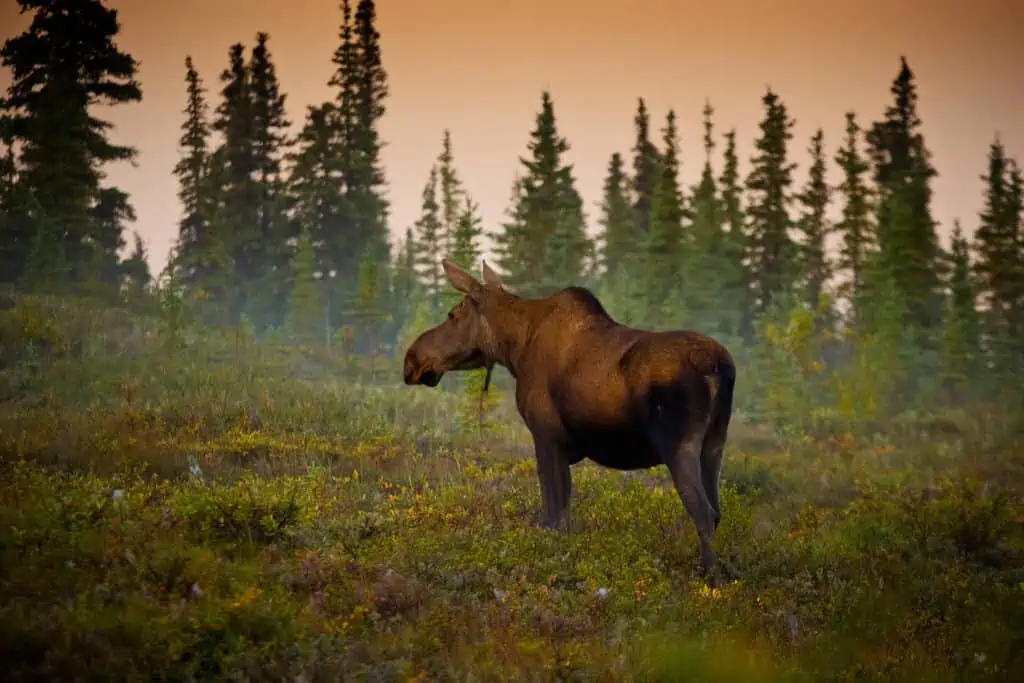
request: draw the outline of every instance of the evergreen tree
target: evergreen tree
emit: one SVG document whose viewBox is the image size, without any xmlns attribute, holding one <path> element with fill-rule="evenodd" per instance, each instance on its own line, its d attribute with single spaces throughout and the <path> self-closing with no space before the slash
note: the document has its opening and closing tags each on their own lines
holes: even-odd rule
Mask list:
<svg viewBox="0 0 1024 683">
<path fill-rule="evenodd" d="M 650 140 L 650 120 L 644 98 L 638 98 L 638 107 L 634 120 L 636 135 L 633 151 L 633 176 L 634 216 L 637 232 L 645 238 L 650 233 L 652 218 L 652 203 L 658 180 L 659 152 Z"/>
<path fill-rule="evenodd" d="M 778 298 L 792 295 L 796 271 L 796 247 L 790 235 L 791 223 L 789 207 L 793 199 L 790 192 L 792 172 L 797 165 L 788 161 L 787 146 L 792 137 L 793 120 L 789 117 L 786 106 L 769 87 L 762 99 L 765 109 L 765 116 L 760 125 L 761 133 L 755 144 L 756 153 L 752 159 L 752 168 L 746 182 L 750 197 L 747 211 L 748 222 L 747 256 L 753 279 L 752 285 L 756 303 L 756 313 L 760 314 L 770 310 Z"/>
<path fill-rule="evenodd" d="M 713 118 L 714 108 L 706 101 L 703 111 L 703 145 L 705 158 L 699 182 L 693 189 L 691 240 L 687 250 L 684 269 L 685 275 L 683 296 L 684 306 L 690 326 L 700 326 L 720 335 L 736 330 L 735 302 L 728 300 L 730 287 L 736 286 L 739 255 L 729 251 L 729 236 L 725 229 L 725 201 L 719 194 L 712 163 L 715 146 Z M 729 179 L 735 182 L 735 167 L 730 170 L 734 176 Z"/>
<path fill-rule="evenodd" d="M 252 163 L 254 185 L 256 224 L 252 228 L 260 236 L 259 247 L 252 250 L 250 264 L 258 275 L 259 288 L 255 293 L 256 301 L 251 302 L 249 314 L 259 329 L 282 322 L 282 316 L 290 286 L 289 270 L 294 256 L 287 244 L 297 236 L 296 226 L 286 214 L 292 202 L 286 191 L 286 185 L 281 168 L 287 142 L 287 130 L 291 124 L 285 113 L 286 97 L 281 91 L 272 57 L 268 47 L 269 35 L 259 31 L 248 65 L 250 88 Z"/>
<path fill-rule="evenodd" d="M 528 233 L 526 210 L 526 183 L 524 178 L 517 172 L 513 180 L 509 195 L 509 202 L 504 212 L 506 220 L 502 222 L 499 230 L 492 234 L 495 245 L 497 268 L 507 274 L 503 281 L 509 286 L 508 274 L 521 272 L 526 269 L 525 260 L 527 251 L 525 247 Z"/>
<path fill-rule="evenodd" d="M 100 286 L 100 290 L 117 291 L 122 279 L 122 272 L 119 253 L 126 245 L 123 235 L 126 222 L 134 222 L 136 216 L 127 194 L 117 188 L 105 187 L 98 190 L 95 202 L 91 210 L 91 218 L 97 228 L 89 239 L 90 251 L 92 261 L 90 281 Z"/>
<path fill-rule="evenodd" d="M 232 320 L 238 320 L 243 313 L 248 314 L 250 292 L 257 288 L 262 274 L 264 246 L 258 227 L 258 188 L 254 180 L 255 164 L 253 145 L 253 123 L 249 76 L 249 71 L 244 58 L 244 46 L 239 42 L 229 48 L 229 65 L 221 74 L 221 100 L 211 127 L 223 137 L 211 163 L 211 185 L 216 195 L 215 219 L 217 226 L 214 231 L 222 235 L 234 268 L 234 280 L 232 284 L 230 312 Z"/>
<path fill-rule="evenodd" d="M 209 177 L 210 167 L 208 107 L 205 100 L 205 89 L 191 57 L 185 58 L 187 99 L 179 144 L 179 160 L 172 171 L 178 180 L 178 198 L 184 210 L 179 223 L 173 267 L 177 270 L 177 280 L 183 287 L 200 287 L 211 279 L 210 256 L 213 242 L 211 191 Z"/>
<path fill-rule="evenodd" d="M 1017 276 L 1019 269 L 1019 248 L 1016 216 L 1012 214 L 1008 167 L 1008 162 L 1003 145 L 998 137 L 990 144 L 987 172 L 981 176 L 985 186 L 985 199 L 974 238 L 974 247 L 977 255 L 975 264 L 980 296 L 986 311 L 988 333 L 994 337 L 1012 336 L 1017 305 Z"/>
<path fill-rule="evenodd" d="M 426 299 L 435 310 L 440 310 L 446 285 L 441 263 L 444 253 L 443 237 L 439 206 L 437 201 L 438 187 L 438 171 L 436 163 L 431 169 L 422 193 L 421 213 L 415 224 L 416 256 L 415 266 L 417 275 L 424 286 Z"/>
<path fill-rule="evenodd" d="M 473 200 L 471 196 L 465 195 L 463 206 L 459 215 L 454 235 L 450 258 L 461 266 L 472 271 L 477 270 L 480 266 L 479 261 L 481 254 L 480 239 L 483 234 L 482 220 L 479 214 L 479 204 Z"/>
<path fill-rule="evenodd" d="M 442 149 L 437 159 L 439 200 L 441 227 L 440 242 L 445 253 L 451 253 L 454 249 L 455 236 L 462 216 L 462 205 L 465 200 L 465 193 L 455 167 L 450 131 L 446 128 L 443 134 Z"/>
<path fill-rule="evenodd" d="M 831 190 L 828 184 L 823 131 L 819 128 L 812 137 L 809 150 L 811 160 L 806 185 L 797 198 L 802 207 L 802 214 L 796 225 L 802 239 L 799 245 L 800 268 L 804 289 L 803 301 L 811 311 L 818 310 L 820 299 L 831 276 L 830 267 L 826 253 L 826 238 L 830 230 L 827 215 L 831 194 Z"/>
<path fill-rule="evenodd" d="M 315 256 L 315 271 L 325 273 L 336 269 L 336 264 L 343 262 L 346 246 L 344 224 L 345 208 L 344 189 L 337 149 L 336 107 L 330 102 L 308 108 L 304 124 L 296 139 L 296 147 L 289 156 L 291 167 L 289 191 L 294 201 L 293 214 L 297 222 L 309 230 Z"/>
<path fill-rule="evenodd" d="M 505 225 L 505 234 L 498 242 L 502 253 L 501 260 L 510 286 L 521 288 L 523 295 L 562 286 L 580 279 L 592 249 L 585 230 L 582 200 L 575 186 L 572 166 L 563 162 L 563 156 L 569 149 L 569 143 L 558 134 L 553 105 L 549 92 L 543 91 L 542 104 L 528 147 L 532 158 L 520 160 L 526 171 L 519 184 L 518 206 L 512 210 L 515 221 Z"/>
<path fill-rule="evenodd" d="M 980 326 L 976 306 L 976 297 L 972 277 L 968 242 L 963 234 L 959 221 L 955 221 L 951 242 L 951 270 L 949 307 L 945 329 L 943 368 L 945 385 L 948 393 L 954 400 L 960 396 L 977 370 L 977 356 L 980 346 Z"/>
<path fill-rule="evenodd" d="M 621 274 L 631 256 L 636 251 L 637 237 L 628 192 L 628 180 L 625 174 L 622 156 L 617 152 L 612 154 L 603 188 L 603 195 L 600 207 L 601 212 L 599 222 L 602 229 L 601 236 L 603 245 L 601 263 L 606 278 L 614 278 Z"/>
<path fill-rule="evenodd" d="M 357 247 L 361 250 L 369 247 L 373 252 L 376 263 L 387 262 L 389 249 L 387 227 L 388 203 L 382 194 L 386 183 L 380 157 L 383 145 L 379 132 L 380 121 L 386 112 L 385 102 L 389 91 L 388 78 L 382 64 L 379 33 L 376 28 L 375 2 L 371 0 L 360 0 L 357 5 L 353 25 L 354 43 L 352 47 L 352 83 L 355 108 L 346 141 L 350 149 L 350 176 L 347 184 L 348 200 L 356 221 Z"/>
<path fill-rule="evenodd" d="M 30 200 L 22 216 L 36 226 L 30 248 L 18 257 L 35 271 L 26 274 L 30 280 L 54 282 L 88 278 L 96 263 L 108 261 L 110 253 L 95 253 L 123 241 L 123 220 L 130 217 L 130 209 L 117 212 L 117 221 L 110 210 L 113 193 L 125 200 L 115 203 L 120 210 L 127 206 L 126 197 L 115 188 L 101 189 L 104 163 L 135 160 L 136 149 L 111 143 L 106 134 L 112 125 L 92 114 L 93 105 L 112 105 L 141 101 L 143 95 L 136 79 L 137 62 L 114 43 L 120 27 L 116 10 L 108 9 L 101 0 L 17 0 L 22 11 L 34 14 L 28 30 L 5 41 L 0 51 L 0 64 L 10 69 L 12 80 L 2 104 L 6 142 L 18 145 L 18 183 Z M 20 231 L 19 239 L 25 247 L 28 232 Z"/>
<path fill-rule="evenodd" d="M 842 180 L 836 189 L 842 198 L 841 218 L 834 227 L 841 237 L 836 269 L 846 277 L 841 289 L 849 303 L 859 298 L 864 282 L 866 265 L 870 254 L 875 247 L 874 233 L 871 222 L 871 192 L 864 177 L 871 168 L 860 152 L 859 146 L 861 131 L 854 112 L 847 112 L 844 142 L 835 159 L 842 173 Z M 850 320 L 856 321 L 855 309 Z"/>
<path fill-rule="evenodd" d="M 905 59 L 901 58 L 901 68 L 891 87 L 894 103 L 887 108 L 883 120 L 872 125 L 867 137 L 874 168 L 875 181 L 880 193 L 877 226 L 879 245 L 885 267 L 891 268 L 891 280 L 907 302 L 909 319 L 906 323 L 923 334 L 922 341 L 932 337 L 941 319 L 941 285 L 943 259 L 930 209 L 931 194 L 930 181 L 936 174 L 930 163 L 929 154 L 920 131 L 921 123 L 917 113 L 917 96 L 914 76 Z"/>
<path fill-rule="evenodd" d="M 683 236 L 683 197 L 679 183 L 679 155 L 675 113 L 670 109 L 663 132 L 663 155 L 659 164 L 654 194 L 652 198 L 650 230 L 647 245 L 645 276 L 647 284 L 649 325 L 660 325 L 674 302 L 672 296 L 683 283 L 678 276 L 683 267 L 683 254 L 685 247 Z"/>
<path fill-rule="evenodd" d="M 723 169 L 718 182 L 720 191 L 722 216 L 721 221 L 724 232 L 723 261 L 726 266 L 724 282 L 720 297 L 723 312 L 728 313 L 732 321 L 730 326 L 733 331 L 748 340 L 752 337 L 753 321 L 752 283 L 745 259 L 747 248 L 744 211 L 738 157 L 736 151 L 736 130 L 730 130 L 725 135 L 725 148 L 723 156 Z"/>
</svg>

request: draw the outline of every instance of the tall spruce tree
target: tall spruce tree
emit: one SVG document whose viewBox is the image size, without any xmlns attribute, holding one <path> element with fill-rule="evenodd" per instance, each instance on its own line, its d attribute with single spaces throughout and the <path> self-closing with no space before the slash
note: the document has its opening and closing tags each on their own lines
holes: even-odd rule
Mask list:
<svg viewBox="0 0 1024 683">
<path fill-rule="evenodd" d="M 745 218 L 738 156 L 736 150 L 736 132 L 734 128 L 724 133 L 725 149 L 723 155 L 723 168 L 718 183 L 721 195 L 722 225 L 725 232 L 723 254 L 723 261 L 729 265 L 721 295 L 722 310 L 730 315 L 732 332 L 749 341 L 752 335 L 754 310 L 752 286 L 752 279 L 746 259 L 747 250 L 747 238 L 745 228 Z"/>
<path fill-rule="evenodd" d="M 650 231 L 647 243 L 645 277 L 647 285 L 649 324 L 657 326 L 667 323 L 675 325 L 682 322 L 676 295 L 685 284 L 678 274 L 685 271 L 683 256 L 689 245 L 684 239 L 683 225 L 684 209 L 684 200 L 679 181 L 679 147 L 675 111 L 669 110 L 663 132 L 663 151 L 657 169 L 655 189 L 652 199 Z"/>
<path fill-rule="evenodd" d="M 177 282 L 187 288 L 203 288 L 215 277 L 213 255 L 217 247 L 214 243 L 217 238 L 212 231 L 212 191 L 210 179 L 210 126 L 203 82 L 190 56 L 185 57 L 186 104 L 179 142 L 179 159 L 172 170 L 178 181 L 177 197 L 181 203 L 183 212 L 178 224 L 178 233 L 171 265 L 176 272 Z"/>
<path fill-rule="evenodd" d="M 253 122 L 249 72 L 242 43 L 235 43 L 229 49 L 229 65 L 221 73 L 221 101 L 216 110 L 212 125 L 213 130 L 220 134 L 221 140 L 211 161 L 211 184 L 216 195 L 215 224 L 214 232 L 223 236 L 234 270 L 229 311 L 231 320 L 238 320 L 242 314 L 248 315 L 251 295 L 257 289 L 262 274 L 264 246 L 258 227 L 258 188 L 254 179 L 255 163 L 253 144 Z"/>
<path fill-rule="evenodd" d="M 450 131 L 446 128 L 443 133 L 442 148 L 437 160 L 439 202 L 441 225 L 441 238 L 442 247 L 445 253 L 451 253 L 455 248 L 455 237 L 462 216 L 463 204 L 465 200 L 465 193 L 455 165 L 453 148 Z"/>
<path fill-rule="evenodd" d="M 467 269 L 474 271 L 478 269 L 481 252 L 480 238 L 483 234 L 482 220 L 479 212 L 480 206 L 471 196 L 465 195 L 454 233 L 450 258 Z"/>
<path fill-rule="evenodd" d="M 751 161 L 753 167 L 745 182 L 750 196 L 747 211 L 748 221 L 747 258 L 751 271 L 756 314 L 768 312 L 777 300 L 794 294 L 797 250 L 790 233 L 792 225 L 789 209 L 793 199 L 791 192 L 792 173 L 797 164 L 789 162 L 787 149 L 794 123 L 778 95 L 769 88 L 762 99 L 766 114 L 760 124 L 760 135 L 755 144 L 756 152 Z"/>
<path fill-rule="evenodd" d="M 506 225 L 505 237 L 498 242 L 503 253 L 501 259 L 510 286 L 517 287 L 525 294 L 549 291 L 580 279 L 591 251 L 590 241 L 586 234 L 582 200 L 575 186 L 572 166 L 564 162 L 563 157 L 569 149 L 569 143 L 558 133 L 553 103 L 549 92 L 543 91 L 541 107 L 528 147 L 531 157 L 519 159 L 525 168 L 519 188 L 518 205 L 513 211 L 517 221 Z"/>
<path fill-rule="evenodd" d="M 693 219 L 685 266 L 684 308 L 690 325 L 703 327 L 716 334 L 724 334 L 735 331 L 735 310 L 730 311 L 729 287 L 735 285 L 736 274 L 732 271 L 739 266 L 739 256 L 728 251 L 728 235 L 725 229 L 725 203 L 719 193 L 712 162 L 715 147 L 713 118 L 715 110 L 707 100 L 702 112 L 704 133 L 703 138 L 704 162 L 699 181 L 693 189 L 692 210 Z"/>
<path fill-rule="evenodd" d="M 344 189 L 337 144 L 336 107 L 332 102 L 308 107 L 304 124 L 296 139 L 296 145 L 289 155 L 291 170 L 289 181 L 295 219 L 309 230 L 314 250 L 316 271 L 325 273 L 336 269 L 336 264 L 343 260 L 346 243 L 344 239 L 347 235 L 344 229 L 345 208 Z"/>
<path fill-rule="evenodd" d="M 979 368 L 978 359 L 980 347 L 980 327 L 976 305 L 976 295 L 972 274 L 968 241 L 964 236 L 958 219 L 954 224 L 951 240 L 949 298 L 949 306 L 946 317 L 943 351 L 943 364 L 944 382 L 948 395 L 954 400 L 960 399 L 970 380 Z"/>
<path fill-rule="evenodd" d="M 612 279 L 622 274 L 631 256 L 635 252 L 637 244 L 635 227 L 629 197 L 628 179 L 625 174 L 623 159 L 620 153 L 612 153 L 603 187 L 599 221 L 602 242 L 601 265 L 605 277 Z"/>
<path fill-rule="evenodd" d="M 110 124 L 92 114 L 93 105 L 114 105 L 140 101 L 143 93 L 136 79 L 137 61 L 114 43 L 120 28 L 117 11 L 107 8 L 101 0 L 17 0 L 22 12 L 32 12 L 33 18 L 28 30 L 5 41 L 0 51 L 0 64 L 10 69 L 12 80 L 1 106 L 6 138 L 18 146 L 18 183 L 27 199 L 22 216 L 35 226 L 31 239 L 20 230 L 18 258 L 33 272 L 20 273 L 36 283 L 81 280 L 97 274 L 96 265 L 118 260 L 115 249 L 123 244 L 123 221 L 132 215 L 125 194 L 115 188 L 102 188 L 103 164 L 119 161 L 135 161 L 136 149 L 111 143 L 107 136 Z"/>
<path fill-rule="evenodd" d="M 1010 337 L 1013 333 L 1016 304 L 1016 276 L 1020 266 L 1018 262 L 1019 250 L 1016 216 L 1011 215 L 1008 162 L 1003 144 L 998 137 L 989 145 L 987 172 L 981 176 L 985 186 L 984 206 L 979 216 L 979 224 L 974 236 L 975 264 L 980 297 L 986 312 L 988 334 L 998 337 Z"/>
<path fill-rule="evenodd" d="M 415 267 L 418 278 L 423 284 L 426 300 L 435 312 L 440 310 L 443 302 L 442 297 L 445 285 L 441 262 L 444 256 L 443 229 L 438 201 L 438 170 L 436 162 L 431 168 L 428 178 L 423 188 L 420 215 L 415 224 L 416 258 Z"/>
<path fill-rule="evenodd" d="M 876 246 L 871 216 L 872 208 L 872 194 L 865 177 L 871 167 L 860 151 L 862 132 L 857 122 L 855 113 L 851 111 L 845 114 L 846 125 L 843 143 L 836 155 L 835 160 L 842 173 L 842 179 L 836 189 L 842 203 L 841 215 L 835 227 L 840 239 L 836 270 L 845 278 L 840 289 L 851 308 L 850 322 L 856 325 L 857 313 L 851 303 L 859 299 L 864 283 L 866 267 L 870 255 Z"/>
<path fill-rule="evenodd" d="M 886 109 L 883 120 L 872 125 L 867 137 L 874 168 L 874 178 L 880 193 L 877 224 L 881 266 L 887 269 L 897 291 L 905 298 L 909 317 L 906 323 L 917 331 L 920 341 L 930 344 L 941 321 L 943 258 L 930 208 L 932 192 L 929 181 L 936 175 L 921 130 L 921 121 L 917 112 L 917 94 L 914 76 L 905 59 L 901 58 L 900 70 L 891 87 L 894 102 Z"/>
<path fill-rule="evenodd" d="M 636 129 L 633 151 L 633 175 L 634 219 L 636 223 L 637 232 L 646 239 L 650 232 L 652 220 L 652 203 L 658 181 L 659 152 L 650 139 L 650 119 L 645 100 L 641 96 L 638 100 L 637 111 L 633 121 Z"/>
<path fill-rule="evenodd" d="M 291 124 L 285 113 L 286 97 L 281 90 L 272 56 L 268 47 L 269 35 L 265 32 L 258 32 L 248 65 L 251 120 L 252 163 L 254 184 L 256 224 L 253 229 L 260 237 L 259 248 L 252 251 L 253 268 L 258 274 L 259 287 L 254 301 L 250 301 L 250 316 L 259 328 L 282 323 L 290 286 L 290 270 L 294 256 L 289 243 L 298 236 L 297 224 L 291 221 L 288 212 L 292 203 L 281 171 L 288 141 L 287 131 Z"/>
<path fill-rule="evenodd" d="M 803 211 L 796 226 L 801 239 L 799 245 L 799 268 L 803 286 L 803 301 L 811 311 L 818 310 L 820 299 L 831 277 L 831 267 L 826 252 L 826 239 L 831 230 L 827 216 L 831 195 L 831 189 L 828 184 L 823 130 L 819 128 L 811 138 L 809 150 L 811 161 L 805 186 L 797 197 Z"/>
<path fill-rule="evenodd" d="M 355 109 L 346 141 L 351 150 L 350 180 L 347 185 L 349 204 L 355 216 L 358 236 L 357 245 L 362 250 L 369 249 L 377 260 L 378 268 L 389 261 L 389 246 L 387 226 L 389 206 L 384 194 L 386 182 L 380 156 L 383 145 L 379 130 L 380 121 L 386 112 L 385 101 L 389 93 L 388 78 L 383 66 L 380 43 L 380 35 L 376 27 L 376 9 L 374 0 L 360 0 L 357 5 L 353 25 L 354 43 L 352 60 Z"/>
</svg>

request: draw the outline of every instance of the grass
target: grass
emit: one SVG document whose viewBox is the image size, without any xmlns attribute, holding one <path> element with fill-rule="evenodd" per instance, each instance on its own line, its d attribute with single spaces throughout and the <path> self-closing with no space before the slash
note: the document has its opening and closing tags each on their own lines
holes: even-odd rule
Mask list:
<svg viewBox="0 0 1024 683">
<path fill-rule="evenodd" d="M 581 681 L 1001 681 L 1024 665 L 1024 435 L 983 410 L 895 419 L 884 432 L 783 436 L 740 414 L 728 442 L 718 554 L 738 572 L 738 579 L 710 592 L 697 577 L 697 536 L 662 468 L 630 476 L 586 464 L 574 468 L 574 530 L 563 536 L 537 527 L 539 492 L 528 437 L 506 395 L 482 434 L 475 425 L 475 403 L 450 392 L 393 386 L 363 386 L 345 378 L 352 368 L 323 352 L 203 333 L 170 347 L 161 320 L 110 309 L 94 311 L 51 300 L 8 299 L 0 308 L 0 653 L 10 680 Z"/>
</svg>

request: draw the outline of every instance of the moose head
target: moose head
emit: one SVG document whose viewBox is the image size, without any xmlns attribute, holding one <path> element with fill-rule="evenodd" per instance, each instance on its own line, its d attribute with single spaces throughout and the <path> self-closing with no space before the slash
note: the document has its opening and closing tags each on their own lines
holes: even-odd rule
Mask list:
<svg viewBox="0 0 1024 683">
<path fill-rule="evenodd" d="M 446 372 L 471 370 L 483 367 L 490 368 L 494 363 L 496 343 L 492 322 L 495 313 L 509 294 L 503 290 L 500 278 L 484 261 L 483 266 L 483 282 L 478 281 L 474 276 L 449 259 L 443 259 L 442 266 L 448 282 L 465 296 L 449 310 L 446 320 L 422 333 L 408 348 L 404 361 L 404 380 L 407 385 L 421 384 L 431 387 L 437 386 Z"/>
</svg>

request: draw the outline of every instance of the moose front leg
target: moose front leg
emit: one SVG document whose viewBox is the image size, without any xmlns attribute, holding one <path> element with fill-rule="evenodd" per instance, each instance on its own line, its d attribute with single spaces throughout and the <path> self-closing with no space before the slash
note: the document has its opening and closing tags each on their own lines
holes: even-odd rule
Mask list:
<svg viewBox="0 0 1024 683">
<path fill-rule="evenodd" d="M 535 438 L 535 452 L 542 499 L 542 512 L 541 523 L 543 527 L 559 530 L 568 530 L 571 522 L 570 513 L 571 483 L 570 460 L 566 451 L 552 440 Z"/>
</svg>

